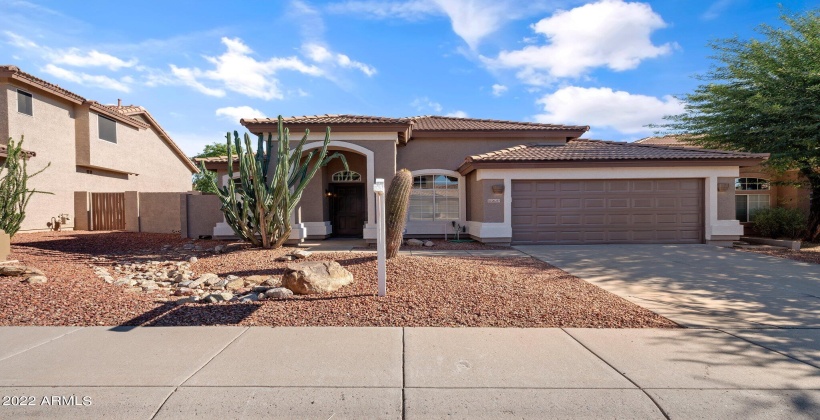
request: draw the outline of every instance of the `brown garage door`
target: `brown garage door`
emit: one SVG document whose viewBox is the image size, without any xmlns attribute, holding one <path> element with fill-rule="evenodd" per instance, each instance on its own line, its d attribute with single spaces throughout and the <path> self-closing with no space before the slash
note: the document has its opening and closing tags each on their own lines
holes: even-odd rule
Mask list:
<svg viewBox="0 0 820 420">
<path fill-rule="evenodd" d="M 512 181 L 512 242 L 516 244 L 579 244 L 602 243 L 701 243 L 703 239 L 703 210 L 704 206 L 703 179 L 667 179 L 645 180 L 533 180 Z"/>
</svg>

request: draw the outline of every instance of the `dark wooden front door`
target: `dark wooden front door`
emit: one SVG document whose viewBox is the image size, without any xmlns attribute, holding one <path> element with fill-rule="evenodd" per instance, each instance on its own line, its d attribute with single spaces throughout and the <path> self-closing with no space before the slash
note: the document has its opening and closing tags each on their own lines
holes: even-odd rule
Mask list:
<svg viewBox="0 0 820 420">
<path fill-rule="evenodd" d="M 333 236 L 354 237 L 362 237 L 366 211 L 365 205 L 364 184 L 330 184 L 330 189 L 332 193 L 330 207 L 333 232 Z"/>
</svg>

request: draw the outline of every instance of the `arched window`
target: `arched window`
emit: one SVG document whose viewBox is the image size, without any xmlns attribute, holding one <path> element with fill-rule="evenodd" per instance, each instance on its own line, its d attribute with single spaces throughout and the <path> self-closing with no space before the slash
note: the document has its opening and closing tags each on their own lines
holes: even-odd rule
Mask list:
<svg viewBox="0 0 820 420">
<path fill-rule="evenodd" d="M 746 194 L 735 194 L 736 208 L 736 218 L 741 222 L 747 222 L 751 221 L 753 216 L 758 210 L 770 207 L 770 197 L 769 193 L 770 187 L 768 180 L 759 178 L 737 178 L 735 182 L 735 190 L 739 192 L 746 192 Z"/>
<path fill-rule="evenodd" d="M 412 221 L 446 221 L 459 220 L 459 181 L 457 177 L 441 174 L 415 176 L 409 204 L 408 219 Z"/>
<path fill-rule="evenodd" d="M 332 174 L 332 182 L 361 182 L 361 176 L 358 172 L 352 171 L 340 171 Z"/>
</svg>

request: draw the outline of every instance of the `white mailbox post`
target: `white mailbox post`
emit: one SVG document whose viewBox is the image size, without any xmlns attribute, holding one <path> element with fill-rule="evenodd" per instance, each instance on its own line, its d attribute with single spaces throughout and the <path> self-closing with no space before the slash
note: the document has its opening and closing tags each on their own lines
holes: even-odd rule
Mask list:
<svg viewBox="0 0 820 420">
<path fill-rule="evenodd" d="M 377 262 L 378 292 L 378 296 L 386 296 L 386 231 L 385 208 L 385 191 L 384 178 L 376 178 L 374 186 L 374 192 L 376 196 L 377 210 L 376 214 L 377 220 Z"/>
</svg>

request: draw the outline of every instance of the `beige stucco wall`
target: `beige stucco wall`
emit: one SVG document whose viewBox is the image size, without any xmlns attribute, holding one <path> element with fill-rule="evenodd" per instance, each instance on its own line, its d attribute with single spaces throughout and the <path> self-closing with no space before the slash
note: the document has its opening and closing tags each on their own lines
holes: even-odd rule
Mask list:
<svg viewBox="0 0 820 420">
<path fill-rule="evenodd" d="M 524 144 L 552 142 L 563 142 L 563 139 L 544 139 L 510 138 L 506 139 L 500 138 L 423 138 L 411 140 L 406 146 L 398 148 L 397 167 L 413 170 L 430 169 L 439 169 L 456 170 L 464 161 L 467 156 L 485 153 Z"/>
<path fill-rule="evenodd" d="M 734 188 L 735 182 L 735 178 L 719 177 L 717 182 L 719 186 L 722 184 L 728 184 L 728 188 L 724 191 L 718 190 L 717 196 L 718 202 L 718 220 L 735 220 L 736 216 L 735 211 L 735 192 Z"/>
<path fill-rule="evenodd" d="M 0 145 L 6 145 L 9 137 L 8 115 L 10 111 L 8 103 L 9 90 L 5 85 L 0 85 L 3 88 L 0 88 Z"/>
<path fill-rule="evenodd" d="M 140 231 L 154 233 L 180 233 L 180 216 L 181 206 L 178 192 L 143 192 L 139 194 L 139 219 Z"/>
<path fill-rule="evenodd" d="M 504 194 L 496 194 L 492 192 L 492 185 L 503 185 L 505 180 L 499 179 L 491 179 L 477 180 L 477 171 L 469 173 L 465 180 L 467 187 L 467 221 L 490 223 L 500 223 L 504 221 Z"/>
<path fill-rule="evenodd" d="M 76 134 L 85 132 L 75 125 L 76 107 L 67 101 L 20 86 L 33 95 L 33 116 L 17 113 L 16 87 L 10 83 L 0 86 L 9 99 L 6 105 L 10 135 L 15 138 L 25 135 L 25 148 L 35 152 L 36 156 L 29 161 L 30 172 L 40 169 L 50 162 L 51 166 L 45 172 L 29 180 L 29 187 L 54 193 L 53 195 L 35 194 L 30 201 L 21 231 L 46 229 L 46 223 L 53 217 L 63 213 L 71 218 L 64 228 L 73 228 L 75 223 L 74 191 L 105 192 L 146 191 L 156 192 L 189 191 L 191 186 L 190 179 L 191 173 L 181 160 L 153 130 L 147 129 L 135 130 L 118 123 L 118 144 L 114 145 L 96 137 L 97 127 L 96 114 L 92 111 L 89 115 L 87 126 L 91 136 L 89 140 L 91 164 L 108 168 L 130 170 L 140 175 L 128 175 L 94 169 L 87 173 L 88 169 L 77 167 Z"/>
<path fill-rule="evenodd" d="M 180 195 L 180 213 L 178 217 L 180 224 L 181 236 L 191 238 L 199 238 L 200 236 L 213 235 L 213 230 L 215 225 L 223 221 L 223 214 L 221 210 L 221 203 L 219 197 L 213 194 L 202 194 L 195 192 Z"/>
</svg>

